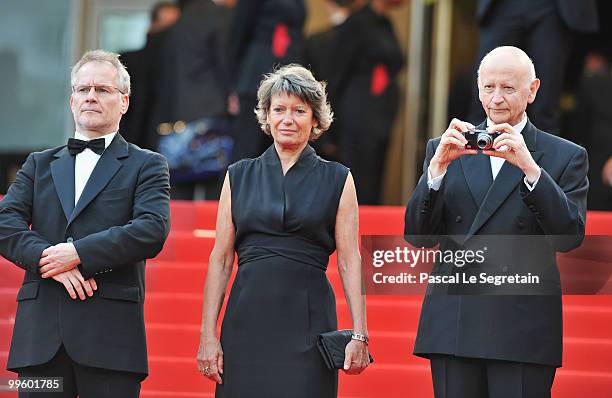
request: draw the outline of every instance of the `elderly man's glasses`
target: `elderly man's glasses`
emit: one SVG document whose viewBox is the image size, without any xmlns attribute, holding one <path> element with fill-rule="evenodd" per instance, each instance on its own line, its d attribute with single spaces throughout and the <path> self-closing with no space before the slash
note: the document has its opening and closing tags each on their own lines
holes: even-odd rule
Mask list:
<svg viewBox="0 0 612 398">
<path fill-rule="evenodd" d="M 78 96 L 83 97 L 87 96 L 93 88 L 95 95 L 101 98 L 109 97 L 117 92 L 124 94 L 121 90 L 116 87 L 111 86 L 99 85 L 77 85 L 72 87 L 73 93 Z"/>
</svg>

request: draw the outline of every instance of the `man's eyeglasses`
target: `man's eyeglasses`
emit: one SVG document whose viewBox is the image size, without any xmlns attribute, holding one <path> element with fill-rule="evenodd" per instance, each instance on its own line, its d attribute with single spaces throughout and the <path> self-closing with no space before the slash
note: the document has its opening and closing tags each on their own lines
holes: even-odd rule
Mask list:
<svg viewBox="0 0 612 398">
<path fill-rule="evenodd" d="M 100 86 L 90 85 L 77 85 L 72 87 L 73 94 L 83 97 L 87 96 L 90 92 L 93 87 L 96 95 L 100 98 L 109 97 L 117 92 L 124 94 L 121 90 L 116 87 L 110 86 L 98 85 Z"/>
</svg>

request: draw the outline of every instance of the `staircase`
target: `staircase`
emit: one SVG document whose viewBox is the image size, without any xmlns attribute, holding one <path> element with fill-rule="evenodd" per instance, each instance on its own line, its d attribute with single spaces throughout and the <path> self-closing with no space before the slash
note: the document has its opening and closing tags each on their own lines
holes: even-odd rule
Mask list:
<svg viewBox="0 0 612 398">
<path fill-rule="evenodd" d="M 202 296 L 208 257 L 214 242 L 214 228 L 216 216 L 216 202 L 172 202 L 172 231 L 163 252 L 147 265 L 147 287 L 145 307 L 149 357 L 149 376 L 142 386 L 141 397 L 214 397 L 214 384 L 198 373 L 195 358 L 198 346 L 202 304 Z M 370 348 L 376 362 L 360 376 L 346 376 L 341 371 L 339 394 L 342 398 L 370 397 L 375 398 L 414 397 L 433 398 L 428 361 L 411 355 L 421 304 L 421 296 L 368 296 L 367 301 L 368 325 L 371 339 Z M 612 398 L 612 296 L 564 296 L 564 367 L 558 370 L 553 393 L 554 398 Z M 3 368 L 6 363 L 16 306 L 15 299 L 24 271 L 0 258 L 0 362 Z M 403 234 L 403 209 L 398 207 L 364 207 L 360 209 L 360 234 Z M 334 254 L 330 260 L 328 276 L 336 292 L 340 328 L 351 328 L 351 322 L 342 290 Z M 588 234 L 612 234 L 612 213 L 589 213 Z M 14 377 L 13 373 L 0 369 L 0 380 Z M 0 393 L 0 397 L 16 397 L 17 393 Z"/>
</svg>

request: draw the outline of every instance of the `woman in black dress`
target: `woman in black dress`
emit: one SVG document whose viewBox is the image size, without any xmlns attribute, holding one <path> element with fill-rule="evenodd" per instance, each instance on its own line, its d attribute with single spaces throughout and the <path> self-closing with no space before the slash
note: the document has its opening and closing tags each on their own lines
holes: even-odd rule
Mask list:
<svg viewBox="0 0 612 398">
<path fill-rule="evenodd" d="M 309 71 L 299 65 L 289 65 L 267 75 L 258 90 L 257 118 L 262 128 L 275 141 L 259 158 L 242 160 L 229 167 L 219 203 L 215 245 L 210 256 L 204 296 L 202 331 L 198 359 L 199 371 L 217 383 L 216 398 L 278 398 L 282 397 L 331 398 L 337 396 L 337 372 L 328 370 L 316 347 L 317 335 L 337 329 L 334 293 L 325 274 L 329 255 L 337 249 L 338 265 L 353 322 L 354 336 L 346 348 L 345 373 L 358 375 L 368 364 L 365 299 L 361 291 L 360 255 L 358 249 L 358 207 L 354 183 L 349 170 L 341 164 L 322 160 L 307 143 L 329 128 L 332 116 L 323 84 L 316 81 Z M 219 342 L 216 332 L 216 325 L 234 260 L 234 251 L 238 256 L 238 270 L 227 305 Z"/>
</svg>

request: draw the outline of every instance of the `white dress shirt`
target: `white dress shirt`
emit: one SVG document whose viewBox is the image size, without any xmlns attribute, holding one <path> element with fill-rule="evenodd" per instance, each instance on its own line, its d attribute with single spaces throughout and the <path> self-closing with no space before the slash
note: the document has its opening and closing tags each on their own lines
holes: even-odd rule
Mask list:
<svg viewBox="0 0 612 398">
<path fill-rule="evenodd" d="M 76 155 L 75 164 L 75 193 L 74 204 L 76 206 L 88 180 L 96 165 L 101 155 L 97 154 L 87 147 L 82 152 Z M 104 138 L 105 142 L 105 149 L 109 146 L 117 132 L 115 132 L 96 138 Z M 86 141 L 91 139 L 77 132 L 75 132 L 74 138 Z"/>
<path fill-rule="evenodd" d="M 502 167 L 506 159 L 500 157 L 490 156 L 491 169 L 492 173 L 493 181 L 495 179 Z M 428 187 L 436 191 L 440 188 L 443 178 L 446 173 L 446 171 L 438 177 L 432 178 L 431 173 L 428 166 Z M 526 125 L 528 120 L 525 113 L 522 120 L 516 125 L 512 126 L 515 132 L 516 133 L 520 134 Z M 523 180 L 527 188 L 531 191 L 534 189 L 539 179 L 539 178 L 532 184 L 528 183 L 526 175 Z M 487 120 L 487 127 L 488 127 L 494 124 L 488 117 Z"/>
</svg>

